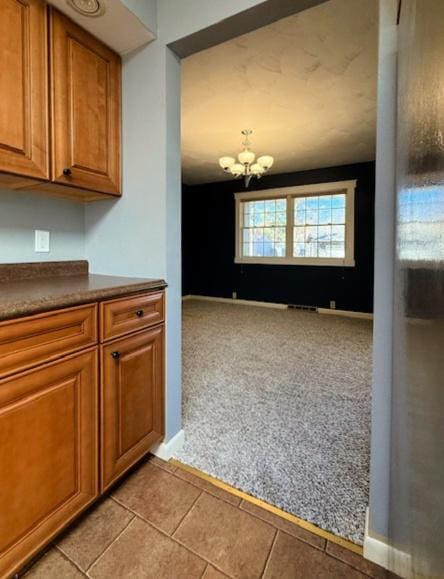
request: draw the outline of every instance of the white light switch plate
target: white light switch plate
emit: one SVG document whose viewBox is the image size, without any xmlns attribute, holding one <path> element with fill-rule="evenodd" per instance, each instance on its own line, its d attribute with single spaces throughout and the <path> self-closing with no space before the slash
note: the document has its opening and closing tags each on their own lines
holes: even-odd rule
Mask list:
<svg viewBox="0 0 444 579">
<path fill-rule="evenodd" d="M 43 230 L 35 230 L 35 252 L 50 252 L 50 232 Z"/>
</svg>

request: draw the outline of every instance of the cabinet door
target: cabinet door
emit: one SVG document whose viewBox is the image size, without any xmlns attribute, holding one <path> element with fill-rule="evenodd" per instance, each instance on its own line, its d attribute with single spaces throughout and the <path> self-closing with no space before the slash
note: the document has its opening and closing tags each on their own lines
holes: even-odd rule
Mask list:
<svg viewBox="0 0 444 579">
<path fill-rule="evenodd" d="M 0 171 L 40 178 L 49 178 L 48 123 L 46 7 L 41 0 L 1 0 L 0 9 Z"/>
<path fill-rule="evenodd" d="M 120 194 L 120 104 L 121 66 L 120 57 L 95 38 L 52 8 L 51 13 L 51 72 L 52 112 L 52 180 L 58 183 L 113 194 Z"/>
<path fill-rule="evenodd" d="M 25 562 L 98 495 L 98 465 L 97 350 L 88 352 L 0 381 L 0 471 L 1 475 L 0 496 L 0 577 L 8 576 Z"/>
<path fill-rule="evenodd" d="M 114 341 L 102 347 L 102 383 L 101 387 L 102 421 L 102 490 L 106 488 L 149 450 L 157 442 L 162 439 L 164 432 L 164 383 L 164 325 Z"/>
</svg>

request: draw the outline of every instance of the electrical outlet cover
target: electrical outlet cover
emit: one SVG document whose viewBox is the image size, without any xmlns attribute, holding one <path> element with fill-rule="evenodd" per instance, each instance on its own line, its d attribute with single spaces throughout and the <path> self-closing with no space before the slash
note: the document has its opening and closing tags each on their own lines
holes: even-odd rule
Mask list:
<svg viewBox="0 0 444 579">
<path fill-rule="evenodd" d="M 43 230 L 35 230 L 35 252 L 50 252 L 50 232 Z"/>
</svg>

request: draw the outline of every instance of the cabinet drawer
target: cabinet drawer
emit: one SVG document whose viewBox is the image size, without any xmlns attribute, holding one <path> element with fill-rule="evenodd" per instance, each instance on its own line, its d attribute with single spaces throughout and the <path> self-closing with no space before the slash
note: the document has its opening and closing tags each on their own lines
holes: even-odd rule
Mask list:
<svg viewBox="0 0 444 579">
<path fill-rule="evenodd" d="M 100 304 L 100 335 L 101 341 L 107 340 L 145 328 L 149 327 L 164 321 L 164 291 L 144 294 L 133 297 L 104 302 Z"/>
<path fill-rule="evenodd" d="M 97 344 L 97 306 L 93 304 L 33 316 L 19 319 L 15 319 L 0 323 L 0 377 L 4 376 L 59 357 L 77 350 Z"/>
</svg>

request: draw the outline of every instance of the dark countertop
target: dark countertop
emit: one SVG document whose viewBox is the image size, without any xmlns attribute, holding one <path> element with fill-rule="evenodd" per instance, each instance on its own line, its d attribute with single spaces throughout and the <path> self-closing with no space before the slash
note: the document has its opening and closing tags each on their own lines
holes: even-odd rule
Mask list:
<svg viewBox="0 0 444 579">
<path fill-rule="evenodd" d="M 109 299 L 166 287 L 165 281 L 161 279 L 150 279 L 121 277 L 93 274 L 88 274 L 88 262 L 53 262 L 45 264 L 0 264 L 0 320 L 4 320 L 33 314 L 41 312 Z M 16 276 L 14 274 L 14 265 L 17 265 Z"/>
</svg>

